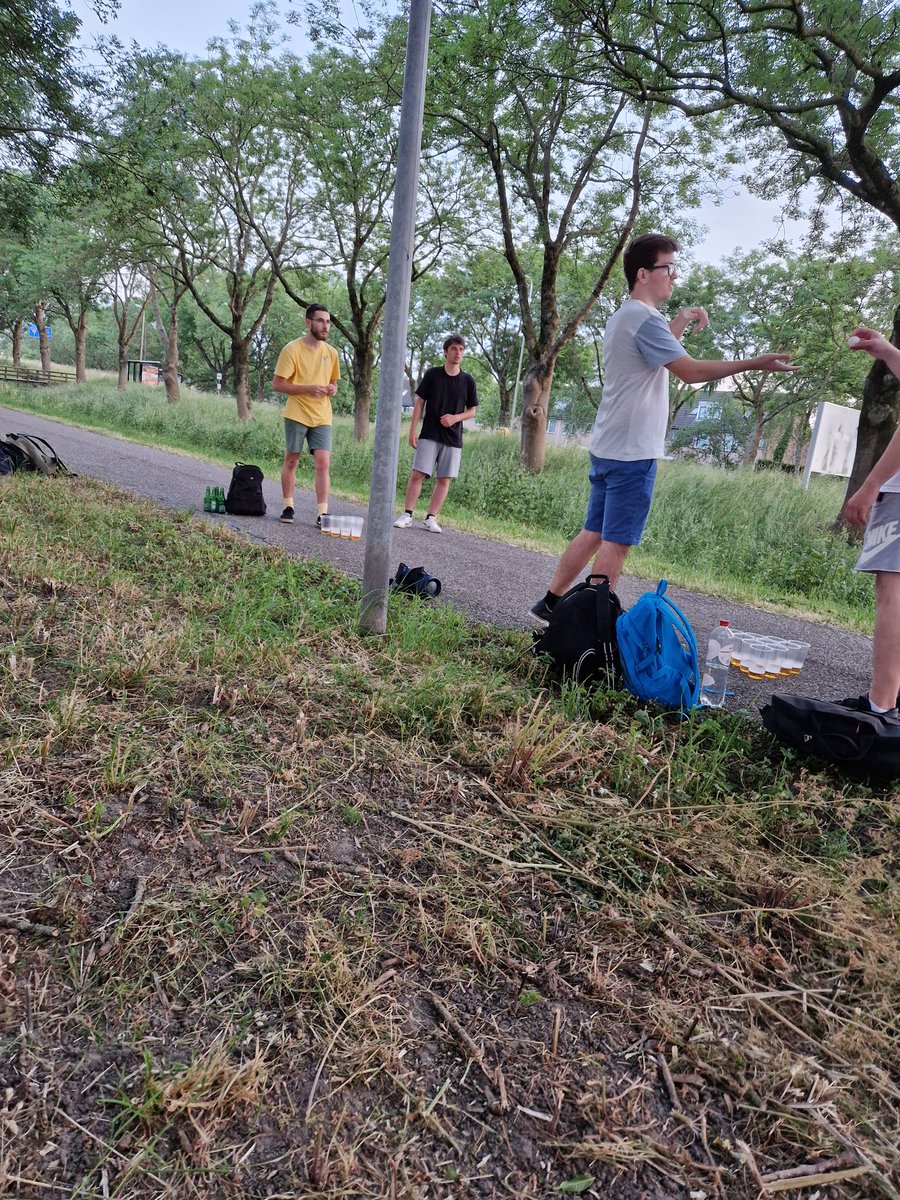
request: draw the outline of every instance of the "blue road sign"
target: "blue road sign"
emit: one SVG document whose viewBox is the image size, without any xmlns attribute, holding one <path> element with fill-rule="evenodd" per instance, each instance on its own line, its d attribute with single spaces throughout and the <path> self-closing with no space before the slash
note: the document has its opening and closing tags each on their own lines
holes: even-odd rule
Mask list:
<svg viewBox="0 0 900 1200">
<path fill-rule="evenodd" d="M 40 334 L 39 330 L 36 324 L 30 323 L 28 327 L 28 336 L 31 338 L 39 338 Z M 52 327 L 46 325 L 46 330 L 48 339 L 52 339 Z"/>
</svg>

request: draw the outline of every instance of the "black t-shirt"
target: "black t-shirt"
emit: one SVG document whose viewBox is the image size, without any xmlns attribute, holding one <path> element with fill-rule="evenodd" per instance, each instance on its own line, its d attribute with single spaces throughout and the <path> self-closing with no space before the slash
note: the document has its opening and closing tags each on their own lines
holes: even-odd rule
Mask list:
<svg viewBox="0 0 900 1200">
<path fill-rule="evenodd" d="M 414 393 L 425 402 L 423 423 L 419 437 L 455 447 L 462 447 L 463 427 L 461 421 L 449 427 L 440 425 L 440 416 L 447 414 L 459 414 L 478 404 L 475 379 L 470 375 L 461 371 L 455 375 L 448 375 L 443 366 L 428 368 Z"/>
</svg>

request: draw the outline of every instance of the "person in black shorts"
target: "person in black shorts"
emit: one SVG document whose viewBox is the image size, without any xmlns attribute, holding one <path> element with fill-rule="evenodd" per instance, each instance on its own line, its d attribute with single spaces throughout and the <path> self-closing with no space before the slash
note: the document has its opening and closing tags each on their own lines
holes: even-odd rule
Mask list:
<svg viewBox="0 0 900 1200">
<path fill-rule="evenodd" d="M 463 423 L 474 415 L 478 404 L 476 384 L 472 376 L 462 371 L 460 365 L 465 352 L 465 341 L 459 334 L 451 334 L 443 343 L 444 365 L 426 370 L 416 390 L 408 444 L 416 451 L 406 491 L 403 514 L 394 521 L 395 528 L 406 528 L 412 523 L 414 510 L 425 479 L 433 476 L 435 480 L 428 512 L 423 525 L 427 531 L 442 533 L 437 517 L 448 492 L 451 480 L 459 474 L 463 436 Z M 421 434 L 416 432 L 422 419 Z"/>
</svg>

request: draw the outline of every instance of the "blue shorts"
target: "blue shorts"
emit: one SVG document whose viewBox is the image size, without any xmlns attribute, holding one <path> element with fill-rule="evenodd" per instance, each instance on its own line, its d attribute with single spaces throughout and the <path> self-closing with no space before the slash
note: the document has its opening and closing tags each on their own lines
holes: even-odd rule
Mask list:
<svg viewBox="0 0 900 1200">
<path fill-rule="evenodd" d="M 590 474 L 591 490 L 584 527 L 587 531 L 601 534 L 603 540 L 624 545 L 638 545 L 649 515 L 658 462 L 654 459 L 628 461 L 600 458 L 590 454 L 591 467 Z"/>
</svg>

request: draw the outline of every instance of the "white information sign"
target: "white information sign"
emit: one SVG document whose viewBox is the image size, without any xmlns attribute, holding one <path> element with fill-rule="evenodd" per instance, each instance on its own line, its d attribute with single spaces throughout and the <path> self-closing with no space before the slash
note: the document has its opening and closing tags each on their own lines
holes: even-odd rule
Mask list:
<svg viewBox="0 0 900 1200">
<path fill-rule="evenodd" d="M 807 487 L 812 473 L 845 477 L 850 477 L 855 452 L 860 410 L 823 401 L 818 404 L 803 476 L 803 488 Z"/>
</svg>

